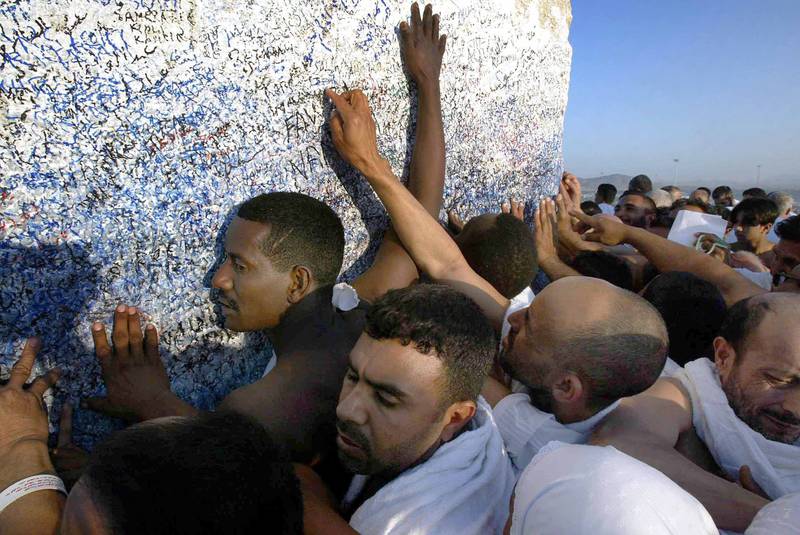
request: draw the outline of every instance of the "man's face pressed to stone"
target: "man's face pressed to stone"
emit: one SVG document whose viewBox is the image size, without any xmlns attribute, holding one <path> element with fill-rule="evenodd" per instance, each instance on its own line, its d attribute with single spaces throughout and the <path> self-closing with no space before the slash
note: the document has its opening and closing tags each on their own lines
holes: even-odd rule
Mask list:
<svg viewBox="0 0 800 535">
<path fill-rule="evenodd" d="M 444 379 L 444 367 L 436 356 L 417 353 L 413 343 L 403 346 L 398 340 L 376 340 L 363 333 L 350 353 L 350 362 L 343 383 L 337 408 L 338 448 L 339 458 L 352 473 L 396 475 L 424 457 L 426 453 L 439 443 L 445 423 L 443 418 L 446 411 L 442 406 L 442 383 Z"/>
<path fill-rule="evenodd" d="M 270 231 L 269 225 L 235 217 L 228 228 L 225 239 L 226 260 L 217 270 L 212 281 L 212 286 L 219 291 L 219 300 L 225 320 L 225 327 L 235 331 L 252 331 L 273 328 L 279 324 L 282 315 L 288 307 L 287 290 L 290 284 L 290 274 L 277 271 L 268 257 L 262 251 L 261 244 Z"/>
</svg>

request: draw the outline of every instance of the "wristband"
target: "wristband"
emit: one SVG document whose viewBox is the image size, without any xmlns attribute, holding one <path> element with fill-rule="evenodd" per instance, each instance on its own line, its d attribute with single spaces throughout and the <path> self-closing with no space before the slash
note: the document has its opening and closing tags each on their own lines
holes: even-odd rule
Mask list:
<svg viewBox="0 0 800 535">
<path fill-rule="evenodd" d="M 57 476 L 46 474 L 32 476 L 21 480 L 11 485 L 0 493 L 0 514 L 7 507 L 17 500 L 33 492 L 44 490 L 56 490 L 66 495 L 67 493 L 63 481 Z"/>
</svg>

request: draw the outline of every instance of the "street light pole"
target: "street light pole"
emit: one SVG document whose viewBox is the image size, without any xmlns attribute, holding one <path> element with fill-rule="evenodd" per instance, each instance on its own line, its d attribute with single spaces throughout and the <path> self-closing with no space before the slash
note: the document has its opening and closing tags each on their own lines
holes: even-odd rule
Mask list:
<svg viewBox="0 0 800 535">
<path fill-rule="evenodd" d="M 761 164 L 757 164 L 757 171 L 756 186 L 760 186 L 761 168 Z"/>
<path fill-rule="evenodd" d="M 677 182 L 677 169 L 679 161 L 678 157 L 673 159 L 674 165 L 673 182 Z"/>
</svg>

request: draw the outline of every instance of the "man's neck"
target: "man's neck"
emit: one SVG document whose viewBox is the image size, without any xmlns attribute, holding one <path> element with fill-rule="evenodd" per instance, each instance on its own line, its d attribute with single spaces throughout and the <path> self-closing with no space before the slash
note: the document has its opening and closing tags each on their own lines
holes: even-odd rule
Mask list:
<svg viewBox="0 0 800 535">
<path fill-rule="evenodd" d="M 773 249 L 775 244 L 771 242 L 765 238 L 760 241 L 755 247 L 754 252 L 757 255 L 761 255 L 770 251 Z"/>
<path fill-rule="evenodd" d="M 273 328 L 265 331 L 276 353 L 281 354 L 286 345 L 294 335 L 299 324 L 306 324 L 319 311 L 320 307 L 331 307 L 332 286 L 328 285 L 313 289 L 298 302 L 288 307 L 281 317 L 279 324 Z"/>
<path fill-rule="evenodd" d="M 561 405 L 557 405 L 553 413 L 558 421 L 563 424 L 567 424 L 580 422 L 589 419 L 602 410 L 602 409 L 593 410 L 583 406 L 581 407 Z"/>
</svg>

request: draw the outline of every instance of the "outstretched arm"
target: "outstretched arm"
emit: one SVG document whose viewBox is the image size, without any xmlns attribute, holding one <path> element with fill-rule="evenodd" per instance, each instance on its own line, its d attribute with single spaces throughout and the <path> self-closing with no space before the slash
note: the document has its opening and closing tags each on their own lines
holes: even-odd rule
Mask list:
<svg viewBox="0 0 800 535">
<path fill-rule="evenodd" d="M 389 213 L 398 236 L 418 267 L 434 279 L 455 287 L 476 301 L 499 332 L 501 327 L 503 315 L 510 302 L 471 269 L 455 243 L 440 225 L 395 177 L 388 163 L 378 152 L 375 133 L 375 126 L 367 99 L 360 90 L 353 91 L 349 100 L 329 89 L 326 94 L 334 101 L 336 109 L 330 120 L 333 141 L 341 156 L 359 170 L 370 183 Z"/>
<path fill-rule="evenodd" d="M 441 205 L 445 175 L 445 147 L 440 95 L 439 77 L 447 37 L 439 34 L 439 15 L 434 15 L 430 4 L 425 7 L 424 14 L 421 18 L 418 3 L 413 3 L 411 10 L 411 25 L 403 21 L 400 26 L 401 50 L 409 75 L 417 87 L 418 108 L 414 149 L 410 166 L 408 189 L 433 218 L 438 218 Z M 353 283 L 360 297 L 372 302 L 390 289 L 405 287 L 418 278 L 417 267 L 402 245 L 394 229 L 390 227 L 384 236 L 373 265 Z"/>
<path fill-rule="evenodd" d="M 660 271 L 683 271 L 691 273 L 717 286 L 729 306 L 743 299 L 766 292 L 763 288 L 750 281 L 722 262 L 685 246 L 668 240 L 642 229 L 633 227 L 598 216 L 588 216 L 578 210 L 573 210 L 571 214 L 592 227 L 598 240 L 607 245 L 616 245 L 624 242 L 632 245 Z"/>
<path fill-rule="evenodd" d="M 648 390 L 636 396 L 622 400 L 619 407 L 612 412 L 593 433 L 590 443 L 597 445 L 610 445 L 652 466 L 665 474 L 700 501 L 710 514 L 719 528 L 741 532 L 745 530 L 757 512 L 768 502 L 763 498 L 711 473 L 704 470 L 679 453 L 675 448 L 681 434 L 692 429 L 691 403 L 687 394 L 675 379 L 666 378 L 658 381 Z"/>
</svg>

